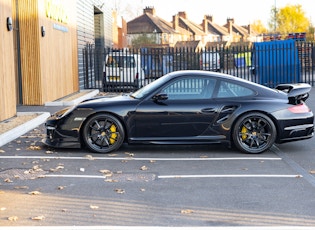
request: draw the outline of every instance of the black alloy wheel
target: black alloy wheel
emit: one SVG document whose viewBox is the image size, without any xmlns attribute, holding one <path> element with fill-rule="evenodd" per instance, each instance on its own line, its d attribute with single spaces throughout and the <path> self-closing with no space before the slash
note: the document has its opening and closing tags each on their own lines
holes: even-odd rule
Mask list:
<svg viewBox="0 0 315 230">
<path fill-rule="evenodd" d="M 115 117 L 109 114 L 96 114 L 88 119 L 85 124 L 83 128 L 82 136 L 87 148 L 94 152 L 101 153 L 108 153 L 116 150 L 120 148 L 123 143 L 125 134 L 123 127 L 120 121 Z"/>
<path fill-rule="evenodd" d="M 277 133 L 276 128 L 273 122 L 269 117 L 264 114 L 260 113 L 250 113 L 244 115 L 239 118 L 235 124 L 233 132 L 233 140 L 236 147 L 241 151 L 245 153 L 257 154 L 265 151 L 269 149 L 274 143 L 276 139 Z"/>
</svg>

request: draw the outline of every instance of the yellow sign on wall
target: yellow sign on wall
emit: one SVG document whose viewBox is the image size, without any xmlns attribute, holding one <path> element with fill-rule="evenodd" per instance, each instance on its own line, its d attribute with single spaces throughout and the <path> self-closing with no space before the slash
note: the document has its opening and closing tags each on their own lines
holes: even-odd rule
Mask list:
<svg viewBox="0 0 315 230">
<path fill-rule="evenodd" d="M 62 0 L 45 0 L 45 7 L 46 17 L 62 23 L 67 24 L 69 19 L 68 16 L 68 14 Z"/>
</svg>

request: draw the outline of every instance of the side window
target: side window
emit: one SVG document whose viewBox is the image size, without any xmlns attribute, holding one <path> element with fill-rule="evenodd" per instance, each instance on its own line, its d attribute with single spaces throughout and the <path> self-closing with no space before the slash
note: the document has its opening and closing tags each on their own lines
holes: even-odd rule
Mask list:
<svg viewBox="0 0 315 230">
<path fill-rule="evenodd" d="M 193 77 L 188 77 L 183 79 L 177 80 L 173 82 L 163 89 L 162 92 L 167 94 L 169 100 L 179 100 L 200 99 L 210 99 L 214 90 L 216 80 L 207 78 L 197 77 L 191 76 Z"/>
<path fill-rule="evenodd" d="M 218 98 L 237 97 L 241 97 L 253 95 L 254 93 L 252 90 L 240 85 L 233 83 L 229 82 L 221 81 L 218 92 L 217 96 Z"/>
<path fill-rule="evenodd" d="M 135 59 L 133 56 L 125 56 L 121 55 L 123 56 L 108 56 L 107 63 L 106 61 L 106 66 L 115 67 L 117 67 L 122 68 L 120 67 L 127 68 L 135 68 L 136 64 Z"/>
</svg>

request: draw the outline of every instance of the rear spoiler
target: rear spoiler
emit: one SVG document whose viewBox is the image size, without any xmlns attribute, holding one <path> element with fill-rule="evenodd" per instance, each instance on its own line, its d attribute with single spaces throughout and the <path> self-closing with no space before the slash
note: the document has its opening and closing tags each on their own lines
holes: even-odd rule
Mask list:
<svg viewBox="0 0 315 230">
<path fill-rule="evenodd" d="M 276 89 L 284 92 L 288 94 L 289 103 L 292 104 L 298 104 L 302 101 L 306 101 L 308 99 L 310 90 L 312 89 L 311 85 L 304 83 L 299 83 L 297 84 L 281 84 L 277 86 L 276 85 Z"/>
</svg>

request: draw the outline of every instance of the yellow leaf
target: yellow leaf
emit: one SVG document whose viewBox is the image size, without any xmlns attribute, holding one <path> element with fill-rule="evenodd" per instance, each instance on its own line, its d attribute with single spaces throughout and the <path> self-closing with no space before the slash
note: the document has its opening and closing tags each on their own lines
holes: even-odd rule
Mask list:
<svg viewBox="0 0 315 230">
<path fill-rule="evenodd" d="M 45 216 L 41 215 L 40 216 L 36 216 L 31 218 L 33 220 L 41 220 L 45 219 Z"/>
<path fill-rule="evenodd" d="M 13 181 L 8 178 L 7 178 L 3 180 L 5 181 L 4 182 L 8 183 L 12 183 Z"/>
<path fill-rule="evenodd" d="M 16 216 L 15 216 L 8 217 L 8 220 L 11 221 L 17 221 L 18 219 L 18 217 Z"/>
<path fill-rule="evenodd" d="M 149 170 L 148 169 L 148 167 L 147 166 L 143 166 L 139 169 L 143 171 Z"/>
<path fill-rule="evenodd" d="M 190 214 L 194 212 L 193 210 L 189 209 L 188 209 L 181 210 L 181 213 L 184 214 Z"/>
<path fill-rule="evenodd" d="M 38 195 L 43 194 L 41 192 L 37 191 L 33 191 L 28 193 L 30 195 Z"/>
</svg>

